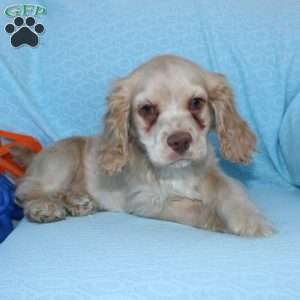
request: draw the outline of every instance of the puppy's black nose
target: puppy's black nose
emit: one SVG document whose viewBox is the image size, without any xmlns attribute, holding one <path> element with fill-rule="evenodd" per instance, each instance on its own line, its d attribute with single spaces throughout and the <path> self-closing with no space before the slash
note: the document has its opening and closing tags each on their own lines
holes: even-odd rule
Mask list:
<svg viewBox="0 0 300 300">
<path fill-rule="evenodd" d="M 181 155 L 185 153 L 189 148 L 192 141 L 192 137 L 189 133 L 185 132 L 176 132 L 168 137 L 167 139 L 167 143 L 172 149 L 172 150 Z"/>
</svg>

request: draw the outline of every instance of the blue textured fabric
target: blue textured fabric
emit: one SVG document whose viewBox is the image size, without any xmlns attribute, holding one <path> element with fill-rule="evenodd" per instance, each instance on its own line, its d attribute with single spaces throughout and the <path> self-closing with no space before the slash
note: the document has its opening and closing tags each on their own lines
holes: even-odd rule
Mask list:
<svg viewBox="0 0 300 300">
<path fill-rule="evenodd" d="M 230 173 L 252 187 L 253 198 L 274 223 L 280 233 L 268 239 L 246 239 L 198 230 L 180 225 L 118 214 L 104 213 L 82 218 L 71 218 L 64 222 L 42 225 L 33 224 L 24 220 L 0 247 L 0 300 L 45 299 L 110 299 L 298 299 L 300 292 L 300 251 L 299 228 L 300 192 L 296 189 L 289 190 L 290 184 L 300 186 L 300 141 L 298 132 L 300 107 L 300 2 L 296 0 L 275 1 L 271 0 L 200 0 L 143 0 L 123 0 L 79 1 L 46 0 L 30 2 L 45 5 L 48 14 L 36 19 L 46 27 L 37 49 L 24 46 L 16 49 L 11 47 L 9 34 L 1 29 L 14 20 L 0 14 L 0 128 L 34 135 L 47 145 L 58 139 L 75 134 L 94 134 L 103 128 L 100 119 L 105 111 L 105 96 L 113 79 L 126 74 L 138 65 L 156 54 L 169 53 L 185 56 L 211 70 L 224 73 L 235 90 L 238 109 L 258 136 L 258 151 L 252 164 L 246 168 L 221 161 L 222 166 Z M 17 3 L 11 0 L 1 0 L 0 13 L 8 5 Z M 261 188 L 253 188 L 252 182 L 266 184 Z M 282 189 L 274 188 L 280 184 Z"/>
<path fill-rule="evenodd" d="M 300 238 L 299 231 L 300 191 L 288 191 L 262 186 L 251 191 L 259 206 L 280 231 L 272 237 L 263 239 L 242 238 L 205 231 L 177 224 L 140 218 L 123 214 L 101 213 L 92 216 L 79 218 L 70 218 L 62 222 L 39 225 L 23 221 L 0 247 L 0 300 L 48 300 L 52 299 L 67 300 L 141 300 L 145 299 L 158 300 L 190 300 L 201 299 L 212 300 L 269 299 L 276 300 L 299 299 L 300 291 Z"/>
<path fill-rule="evenodd" d="M 253 180 L 262 180 L 282 184 L 294 183 L 300 185 L 299 177 L 299 141 L 296 137 L 300 119 L 288 113 L 290 105 L 299 109 L 300 69 L 299 47 L 300 43 L 300 4 L 299 0 L 275 1 L 194 0 L 140 1 L 136 0 L 70 1 L 53 0 L 49 1 L 31 1 L 47 7 L 47 15 L 36 19 L 45 26 L 45 32 L 40 35 L 40 44 L 36 49 L 25 46 L 16 49 L 10 46 L 9 35 L 2 28 L 14 20 L 1 13 L 0 20 L 0 109 L 1 113 L 0 128 L 32 134 L 40 138 L 44 144 L 48 144 L 60 138 L 76 134 L 92 134 L 98 132 L 101 128 L 100 118 L 105 110 L 105 96 L 113 79 L 124 75 L 144 61 L 157 54 L 172 53 L 187 57 L 209 69 L 224 73 L 234 88 L 238 109 L 258 136 L 258 152 L 252 165 L 246 168 L 224 164 L 230 173 L 249 182 Z M 8 5 L 16 3 L 11 0 L 2 0 L 0 4 L 0 13 Z M 293 161 L 298 161 L 297 168 Z"/>
<path fill-rule="evenodd" d="M 282 121 L 279 133 L 279 140 L 282 157 L 287 166 L 289 174 L 290 174 L 291 182 L 292 183 L 300 187 L 300 123 L 300 89 L 299 93 L 293 98 L 284 115 Z M 299 66 L 300 62 L 299 60 L 298 64 Z"/>
</svg>

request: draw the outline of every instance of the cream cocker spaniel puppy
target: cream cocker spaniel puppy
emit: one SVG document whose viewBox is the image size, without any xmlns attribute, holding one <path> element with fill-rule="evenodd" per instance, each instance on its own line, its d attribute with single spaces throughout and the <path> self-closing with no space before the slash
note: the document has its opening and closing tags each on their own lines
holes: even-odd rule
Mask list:
<svg viewBox="0 0 300 300">
<path fill-rule="evenodd" d="M 18 186 L 16 194 L 18 203 L 24 207 L 25 215 L 31 220 L 37 222 L 49 222 L 64 219 L 67 215 L 80 216 L 102 211 L 125 212 L 140 216 L 172 221 L 201 228 L 247 236 L 267 236 L 273 232 L 272 227 L 249 200 L 241 185 L 224 174 L 218 167 L 213 148 L 208 139 L 208 132 L 213 128 L 216 132 L 224 158 L 239 163 L 249 162 L 256 143 L 254 135 L 236 111 L 234 104 L 233 93 L 223 75 L 206 71 L 190 61 L 176 56 L 164 55 L 156 57 L 142 65 L 128 75 L 115 83 L 108 98 L 108 111 L 105 117 L 105 128 L 102 136 L 88 137 L 74 137 L 60 141 L 35 156 L 24 177 Z"/>
</svg>

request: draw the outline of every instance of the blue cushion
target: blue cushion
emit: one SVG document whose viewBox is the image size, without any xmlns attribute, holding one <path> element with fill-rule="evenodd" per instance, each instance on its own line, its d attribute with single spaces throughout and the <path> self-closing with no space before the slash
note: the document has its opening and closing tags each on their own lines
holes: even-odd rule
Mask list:
<svg viewBox="0 0 300 300">
<path fill-rule="evenodd" d="M 81 1 L 44 0 L 30 2 L 45 5 L 48 14 L 36 18 L 46 29 L 39 37 L 39 45 L 35 49 L 25 46 L 15 49 L 10 44 L 10 35 L 2 29 L 8 23 L 13 23 L 13 18 L 0 15 L 0 128 L 34 135 L 47 145 L 60 138 L 76 134 L 94 134 L 103 128 L 100 118 L 105 111 L 105 96 L 113 79 L 124 75 L 141 63 L 157 54 L 172 53 L 185 56 L 211 70 L 224 73 L 235 90 L 238 110 L 258 136 L 258 151 L 252 164 L 244 167 L 221 161 L 227 172 L 242 180 L 251 187 L 254 199 L 279 230 L 279 234 L 267 239 L 246 239 L 203 231 L 171 223 L 148 220 L 121 214 L 104 213 L 84 218 L 71 218 L 64 222 L 44 225 L 33 224 L 24 220 L 0 247 L 1 299 L 218 299 L 297 299 L 300 293 L 299 278 L 299 220 L 300 192 L 289 185 L 299 185 L 299 116 L 300 67 L 299 56 L 300 1 L 296 0 L 274 1 L 247 0 L 243 1 L 227 0 L 164 0 L 123 0 Z M 8 5 L 15 4 L 13 0 L 1 0 L 0 12 Z M 263 188 L 254 188 L 258 182 Z M 274 186 L 281 185 L 281 190 Z"/>
<path fill-rule="evenodd" d="M 300 191 L 288 191 L 266 186 L 251 189 L 251 194 L 261 209 L 273 222 L 279 233 L 269 238 L 243 238 L 196 229 L 178 224 L 140 218 L 124 214 L 102 213 L 87 217 L 71 218 L 61 222 L 41 225 L 23 221 L 0 247 L 0 262 L 1 278 L 0 282 L 1 300 L 13 299 L 24 300 L 30 299 L 95 300 L 170 299 L 174 300 L 191 299 L 281 299 L 298 299 L 300 292 L 300 262 L 299 258 L 300 244 L 299 226 Z"/>
<path fill-rule="evenodd" d="M 300 90 L 292 100 L 287 109 L 283 118 L 281 126 L 279 133 L 279 139 L 280 147 L 282 155 L 282 159 L 287 167 L 290 178 L 291 183 L 300 187 L 300 137 L 299 133 L 300 127 Z M 300 65 L 300 59 L 298 63 Z M 299 74 L 300 77 L 300 71 Z"/>
</svg>

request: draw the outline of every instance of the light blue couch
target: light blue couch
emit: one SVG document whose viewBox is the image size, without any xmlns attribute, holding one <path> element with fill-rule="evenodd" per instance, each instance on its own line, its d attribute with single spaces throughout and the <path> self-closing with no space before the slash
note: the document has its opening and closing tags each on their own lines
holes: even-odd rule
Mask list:
<svg viewBox="0 0 300 300">
<path fill-rule="evenodd" d="M 300 299 L 300 133 L 300 2 L 296 0 L 277 1 L 271 0 L 214 0 L 165 0 L 125 0 L 79 1 L 45 0 L 30 2 L 46 7 L 47 14 L 36 17 L 37 23 L 44 24 L 45 30 L 39 37 L 39 45 L 35 48 L 24 46 L 14 49 L 10 44 L 10 35 L 3 30 L 7 23 L 13 23 L 13 18 L 4 14 L 5 8 L 16 1 L 2 0 L 0 4 L 0 78 L 0 128 L 34 135 L 47 145 L 60 138 L 77 134 L 93 134 L 102 129 L 100 118 L 105 111 L 104 99 L 112 79 L 122 76 L 147 59 L 157 54 L 172 53 L 189 58 L 209 69 L 224 73 L 234 88 L 238 109 L 258 136 L 258 150 L 251 166 L 243 167 L 220 161 L 226 172 L 244 182 L 257 205 L 274 224 L 279 233 L 267 239 L 249 239 L 209 232 L 171 223 L 112 213 L 102 213 L 82 218 L 70 218 L 63 222 L 39 225 L 23 220 L 0 247 L 0 300 L 49 299 L 110 299 Z M 9 12 L 23 12 L 15 8 Z"/>
</svg>

